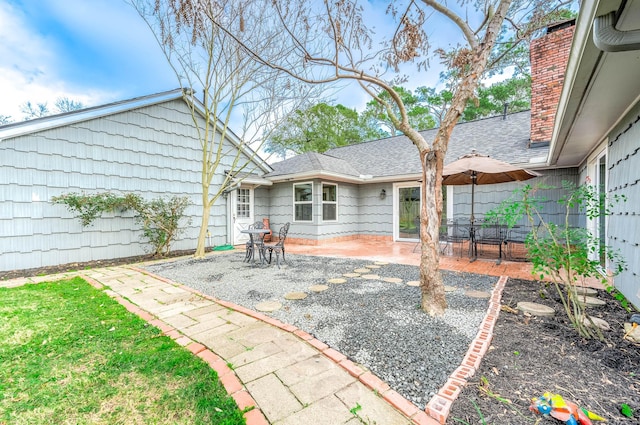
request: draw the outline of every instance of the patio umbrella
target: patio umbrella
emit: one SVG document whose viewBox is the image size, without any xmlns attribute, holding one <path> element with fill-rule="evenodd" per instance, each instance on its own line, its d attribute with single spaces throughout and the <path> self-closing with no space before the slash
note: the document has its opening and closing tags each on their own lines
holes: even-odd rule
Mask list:
<svg viewBox="0 0 640 425">
<path fill-rule="evenodd" d="M 472 152 L 445 166 L 443 170 L 443 185 L 472 185 L 471 214 L 471 223 L 473 226 L 474 220 L 474 199 L 475 185 L 482 184 L 492 184 L 516 181 L 524 181 L 539 176 L 539 174 L 534 172 L 517 167 L 505 162 L 494 159 L 487 156 Z"/>
</svg>

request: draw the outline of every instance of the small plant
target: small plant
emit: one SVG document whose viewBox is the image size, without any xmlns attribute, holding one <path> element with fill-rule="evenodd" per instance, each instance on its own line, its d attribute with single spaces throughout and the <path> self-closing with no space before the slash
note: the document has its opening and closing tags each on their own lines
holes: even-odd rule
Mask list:
<svg viewBox="0 0 640 425">
<path fill-rule="evenodd" d="M 584 313 L 583 298 L 577 293 L 576 286 L 584 283 L 586 278 L 598 278 L 609 292 L 615 291 L 602 271 L 601 260 L 607 259 L 612 268 L 611 272 L 614 276 L 625 270 L 626 265 L 618 252 L 603 244 L 585 228 L 572 226 L 571 217 L 574 212 L 583 212 L 589 220 L 610 214 L 613 202 L 624 201 L 624 197 L 617 196 L 609 201 L 588 182 L 578 187 L 571 183 L 562 182 L 566 195 L 557 202 L 565 208 L 563 220 L 560 224 L 545 220 L 542 213 L 542 198 L 537 195 L 540 190 L 554 188 L 543 184 L 535 187 L 528 185 L 515 191 L 515 198 L 507 200 L 488 214 L 491 219 L 512 227 L 525 216 L 532 229 L 525 239 L 525 243 L 534 272 L 538 274 L 541 280 L 550 277 L 562 302 L 565 311 L 572 325 L 582 337 L 588 339 L 596 337 L 601 340 L 605 340 L 598 326 L 590 326 L 590 317 Z M 618 298 L 623 305 L 628 305 L 623 298 Z"/>
<path fill-rule="evenodd" d="M 621 414 L 628 418 L 632 418 L 634 414 L 633 409 L 627 404 L 623 403 L 622 405 L 621 403 L 620 410 Z"/>
<path fill-rule="evenodd" d="M 487 425 L 487 423 L 479 407 L 476 403 L 472 401 L 472 403 L 477 413 L 480 420 L 478 423 L 482 425 Z M 461 423 L 465 425 L 470 425 L 472 424 L 468 422 L 457 418 L 451 418 L 456 422 Z"/>
<path fill-rule="evenodd" d="M 362 408 L 360 404 L 358 403 L 356 403 L 356 406 L 350 409 L 351 414 L 355 416 L 357 416 L 357 412 L 361 410 Z"/>
</svg>

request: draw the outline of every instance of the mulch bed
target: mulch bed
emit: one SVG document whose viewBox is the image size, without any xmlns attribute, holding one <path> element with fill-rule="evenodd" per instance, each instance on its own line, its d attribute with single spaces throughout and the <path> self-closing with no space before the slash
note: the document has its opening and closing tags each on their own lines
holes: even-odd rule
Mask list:
<svg viewBox="0 0 640 425">
<path fill-rule="evenodd" d="M 105 267 L 131 264 L 164 258 L 171 258 L 194 254 L 195 250 L 183 250 L 179 251 L 172 251 L 165 256 L 159 257 L 152 255 L 144 255 L 105 260 L 98 260 L 86 262 L 73 263 L 29 269 L 5 271 L 0 271 L 0 281 L 5 280 L 23 277 L 41 276 L 60 273 Z"/>
<path fill-rule="evenodd" d="M 502 311 L 497 321 L 490 349 L 482 361 L 480 368 L 470 380 L 452 406 L 447 424 L 467 423 L 473 424 L 520 425 L 536 422 L 541 417 L 529 411 L 530 400 L 548 391 L 559 394 L 606 418 L 609 424 L 640 424 L 640 345 L 622 339 L 624 334 L 623 324 L 631 316 L 620 303 L 604 291 L 599 291 L 598 298 L 607 302 L 605 306 L 588 308 L 591 315 L 608 321 L 612 330 L 604 332 L 605 342 L 582 339 L 570 325 L 554 286 L 531 281 L 509 279 L 503 293 L 502 304 L 514 308 L 519 301 L 529 301 L 553 307 L 557 314 L 550 318 L 534 317 Z M 619 409 L 624 402 L 635 411 L 631 419 L 622 415 Z M 538 424 L 561 424 L 556 419 L 544 418 Z"/>
</svg>

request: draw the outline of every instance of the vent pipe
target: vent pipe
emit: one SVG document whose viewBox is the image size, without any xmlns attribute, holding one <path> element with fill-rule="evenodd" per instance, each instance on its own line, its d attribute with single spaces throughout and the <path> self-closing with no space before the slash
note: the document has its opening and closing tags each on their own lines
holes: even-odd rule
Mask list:
<svg viewBox="0 0 640 425">
<path fill-rule="evenodd" d="M 594 32 L 593 36 L 594 44 L 601 50 L 605 52 L 620 52 L 625 51 L 640 50 L 640 30 L 620 31 L 615 28 L 615 11 L 611 13 L 597 17 L 594 22 Z"/>
</svg>

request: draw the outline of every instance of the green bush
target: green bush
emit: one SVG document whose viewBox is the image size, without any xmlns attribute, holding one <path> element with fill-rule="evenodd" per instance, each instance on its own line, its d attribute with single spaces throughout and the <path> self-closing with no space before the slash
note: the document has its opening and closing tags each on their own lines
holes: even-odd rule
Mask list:
<svg viewBox="0 0 640 425">
<path fill-rule="evenodd" d="M 557 202 L 565 207 L 564 219 L 561 224 L 552 223 L 545 220 L 542 214 L 542 198 L 539 193 L 546 189 L 556 189 L 550 186 L 540 185 L 533 187 L 529 185 L 515 191 L 514 197 L 503 202 L 500 206 L 489 213 L 488 218 L 511 227 L 525 216 L 532 230 L 524 241 L 534 271 L 542 279 L 550 277 L 556 288 L 568 317 L 580 335 L 586 338 L 596 337 L 603 339 L 602 334 L 596 326 L 586 326 L 585 320 L 591 320 L 584 313 L 584 309 L 576 290 L 576 285 L 583 284 L 586 278 L 598 278 L 609 292 L 615 291 L 604 274 L 600 263 L 601 259 L 607 259 L 611 267 L 610 273 L 615 276 L 625 269 L 625 262 L 618 252 L 600 242 L 598 238 L 586 229 L 570 226 L 571 212 L 579 212 L 592 219 L 610 214 L 613 203 L 626 200 L 623 196 L 608 199 L 591 184 L 576 185 L 563 181 L 563 188 L 566 194 Z"/>
</svg>

